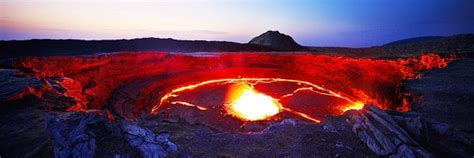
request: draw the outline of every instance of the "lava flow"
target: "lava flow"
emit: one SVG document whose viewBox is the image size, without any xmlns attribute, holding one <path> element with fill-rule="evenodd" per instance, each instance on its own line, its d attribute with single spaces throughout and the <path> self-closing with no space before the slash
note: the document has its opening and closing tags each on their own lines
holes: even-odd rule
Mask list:
<svg viewBox="0 0 474 158">
<path fill-rule="evenodd" d="M 164 104 L 168 103 L 172 105 L 183 105 L 187 107 L 195 107 L 201 110 L 206 110 L 212 107 L 221 108 L 226 110 L 225 114 L 238 118 L 244 121 L 250 121 L 269 120 L 279 113 L 283 111 L 287 112 L 310 121 L 319 123 L 325 114 L 339 115 L 348 110 L 353 109 L 360 109 L 365 104 L 358 101 L 354 101 L 346 96 L 310 82 L 300 80 L 277 78 L 234 78 L 230 79 L 225 79 L 211 80 L 198 83 L 177 88 L 166 94 L 161 98 L 160 103 L 153 108 L 154 112 L 167 107 L 160 107 Z M 190 102 L 194 99 L 187 97 L 179 97 L 184 93 L 191 93 L 195 96 L 206 97 L 205 95 L 200 95 L 198 88 L 209 88 L 209 86 L 228 86 L 224 102 L 216 106 L 206 105 L 196 105 Z M 309 106 L 302 105 L 298 98 L 303 98 L 306 96 L 314 99 Z M 277 90 L 268 89 L 274 86 L 280 86 L 284 87 Z M 268 95 L 256 90 L 256 87 L 261 89 L 272 95 Z M 192 93 L 197 90 L 199 93 Z M 298 99 L 291 99 L 296 96 Z M 277 83 L 281 85 L 272 85 Z M 311 92 L 306 94 L 302 92 Z M 215 92 L 220 90 L 213 90 Z"/>
<path fill-rule="evenodd" d="M 257 124 L 262 124 L 286 118 L 298 118 L 312 122 L 321 122 L 328 115 L 341 115 L 344 111 L 361 108 L 366 104 L 372 104 L 384 109 L 404 111 L 410 110 L 409 101 L 412 97 L 403 90 L 403 81 L 420 77 L 421 71 L 444 67 L 455 58 L 429 54 L 416 57 L 392 59 L 369 59 L 341 57 L 300 52 L 296 53 L 230 53 L 188 54 L 161 52 L 126 53 L 87 56 L 41 57 L 28 57 L 12 61 L 12 67 L 19 70 L 24 74 L 43 79 L 46 88 L 53 89 L 61 87 L 56 91 L 73 100 L 71 106 L 66 108 L 73 110 L 108 109 L 120 117 L 133 119 L 149 113 L 171 118 L 177 116 L 191 123 L 199 123 L 225 130 L 241 129 L 242 124 L 248 124 L 243 128 L 252 128 Z M 37 93 L 36 97 L 41 97 L 40 92 L 35 90 L 27 93 Z"/>
</svg>

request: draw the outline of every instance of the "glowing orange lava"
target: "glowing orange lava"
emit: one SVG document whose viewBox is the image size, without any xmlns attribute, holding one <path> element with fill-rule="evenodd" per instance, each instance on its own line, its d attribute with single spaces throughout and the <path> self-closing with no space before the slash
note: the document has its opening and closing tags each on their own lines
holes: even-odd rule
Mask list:
<svg viewBox="0 0 474 158">
<path fill-rule="evenodd" d="M 343 109 L 343 112 L 345 112 L 349 110 L 359 110 L 363 108 L 364 107 L 364 103 L 360 102 L 356 102 L 348 106 Z"/>
<path fill-rule="evenodd" d="M 226 109 L 230 115 L 242 119 L 246 121 L 251 121 L 264 120 L 269 118 L 279 113 L 282 109 L 282 105 L 275 99 L 270 96 L 257 92 L 254 88 L 249 85 L 245 83 L 239 84 L 234 84 L 230 90 L 230 94 L 227 99 L 226 104 Z"/>
<path fill-rule="evenodd" d="M 207 109 L 188 102 L 180 101 L 172 101 L 172 99 L 181 96 L 178 94 L 195 89 L 202 86 L 216 84 L 222 85 L 229 84 L 233 84 L 229 90 L 224 107 L 229 115 L 245 121 L 251 121 L 266 120 L 279 113 L 285 111 L 313 122 L 318 123 L 322 121 L 309 114 L 299 111 L 297 111 L 280 103 L 281 98 L 282 99 L 291 97 L 298 93 L 305 91 L 324 96 L 335 97 L 351 103 L 339 109 L 341 114 L 348 110 L 359 110 L 364 106 L 364 102 L 360 101 L 355 101 L 341 94 L 310 82 L 292 79 L 274 78 L 230 78 L 226 79 L 218 79 L 205 81 L 190 85 L 179 87 L 172 90 L 161 97 L 159 104 L 155 105 L 152 110 L 152 113 L 157 112 L 161 105 L 167 103 L 174 105 L 178 104 L 190 107 L 195 107 L 200 110 L 207 110 Z M 262 83 L 277 83 L 279 82 L 296 83 L 299 87 L 290 93 L 282 95 L 277 99 L 259 92 L 254 89 L 253 86 Z"/>
<path fill-rule="evenodd" d="M 32 94 L 40 99 L 46 91 L 55 91 L 75 100 L 77 104 L 66 110 L 113 109 L 115 115 L 128 119 L 140 118 L 144 113 L 159 114 L 164 117 L 178 116 L 191 123 L 200 123 L 223 130 L 236 130 L 246 123 L 252 132 L 256 125 L 271 123 L 275 120 L 295 117 L 317 123 L 325 119 L 327 115 L 340 115 L 349 110 L 362 108 L 364 104 L 372 104 L 386 110 L 411 111 L 410 102 L 415 101 L 417 97 L 404 88 L 404 81 L 422 77 L 421 71 L 445 67 L 459 57 L 451 55 L 427 54 L 405 58 L 383 59 L 355 58 L 329 55 L 322 55 L 312 52 L 286 52 L 276 53 L 256 52 L 192 53 L 148 52 L 121 52 L 115 54 L 84 56 L 28 57 L 15 59 L 10 62 L 13 69 L 18 69 L 23 74 L 37 78 L 61 78 L 60 85 L 64 90 L 57 90 L 48 82 L 39 89 L 33 88 L 18 94 L 10 99 L 20 98 Z M 250 122 L 228 114 L 225 101 L 229 86 L 245 82 L 258 93 L 267 95 L 277 100 L 281 105 L 281 112 L 263 121 Z M 355 56 L 365 54 L 370 52 L 356 52 Z M 377 52 L 376 56 L 389 52 Z"/>
</svg>

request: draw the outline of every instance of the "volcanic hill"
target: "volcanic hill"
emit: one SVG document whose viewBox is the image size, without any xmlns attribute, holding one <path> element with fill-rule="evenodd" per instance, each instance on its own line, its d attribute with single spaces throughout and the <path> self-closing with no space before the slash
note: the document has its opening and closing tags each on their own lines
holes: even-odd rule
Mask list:
<svg viewBox="0 0 474 158">
<path fill-rule="evenodd" d="M 302 46 L 297 43 L 296 43 L 294 39 L 288 35 L 281 33 L 278 31 L 268 31 L 256 37 L 249 41 L 249 44 L 252 44 L 265 46 L 280 50 L 294 51 L 307 50 L 307 48 Z"/>
</svg>

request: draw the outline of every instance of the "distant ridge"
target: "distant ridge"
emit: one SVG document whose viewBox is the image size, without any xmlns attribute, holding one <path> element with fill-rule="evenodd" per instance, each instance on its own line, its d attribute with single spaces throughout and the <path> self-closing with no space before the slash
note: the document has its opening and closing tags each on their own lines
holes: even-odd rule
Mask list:
<svg viewBox="0 0 474 158">
<path fill-rule="evenodd" d="M 405 39 L 391 42 L 383 45 L 384 46 L 390 46 L 406 44 L 420 42 L 432 41 L 433 40 L 438 40 L 443 39 L 448 37 L 440 36 L 421 36 L 423 37 L 418 37 Z"/>
<path fill-rule="evenodd" d="M 282 50 L 293 51 L 307 50 L 307 48 L 302 46 L 295 42 L 293 38 L 288 35 L 281 33 L 278 31 L 272 31 L 270 30 L 250 40 L 249 43 L 250 44 L 260 45 L 270 47 L 276 49 Z"/>
<path fill-rule="evenodd" d="M 436 39 L 422 40 L 400 40 L 405 42 L 400 42 L 396 44 L 390 45 L 377 46 L 364 48 L 353 48 L 331 47 L 309 47 L 311 51 L 320 54 L 324 54 L 346 56 L 354 57 L 377 58 L 394 58 L 416 56 L 426 53 L 451 54 L 457 54 L 461 56 L 470 57 L 474 57 L 474 34 L 457 34 L 459 35 L 454 35 Z"/>
<path fill-rule="evenodd" d="M 444 54 L 460 54 L 467 56 L 474 57 L 474 34 L 462 34 L 444 37 L 438 36 L 434 36 L 414 38 L 391 42 L 385 45 L 365 48 L 320 47 L 305 47 L 298 44 L 289 36 L 275 31 L 267 31 L 267 32 L 253 39 L 248 43 L 240 43 L 221 41 L 182 40 L 155 38 L 148 38 L 112 40 L 75 40 L 71 39 L 59 40 L 46 39 L 34 40 L 18 40 L 4 41 L 0 40 L 0 58 L 4 58 L 30 56 L 53 56 L 76 55 L 89 55 L 99 53 L 106 53 L 128 51 L 158 51 L 181 52 L 262 52 L 285 51 L 309 51 L 310 53 L 336 55 L 355 57 L 380 58 L 392 58 L 413 56 L 428 52 Z"/>
<path fill-rule="evenodd" d="M 454 35 L 440 38 L 436 39 L 416 41 L 414 42 L 408 42 L 404 44 L 398 44 L 394 45 L 382 46 L 383 49 L 388 52 L 392 52 L 393 54 L 406 55 L 418 55 L 424 52 L 432 52 L 444 54 L 464 54 L 462 55 L 473 57 L 474 53 L 474 34 L 457 34 L 459 35 Z"/>
<path fill-rule="evenodd" d="M 268 47 L 258 45 L 235 43 L 236 42 L 216 41 L 190 40 L 178 40 L 167 38 L 168 39 L 156 38 L 141 38 L 137 39 L 132 39 L 128 40 L 124 39 L 120 40 L 72 40 L 74 39 L 60 40 L 45 39 L 25 40 L 0 41 L 0 57 L 38 56 L 50 56 L 73 55 L 83 55 L 101 53 L 105 53 L 125 51 L 160 51 L 183 52 L 210 52 L 233 51 L 279 51 Z"/>
</svg>

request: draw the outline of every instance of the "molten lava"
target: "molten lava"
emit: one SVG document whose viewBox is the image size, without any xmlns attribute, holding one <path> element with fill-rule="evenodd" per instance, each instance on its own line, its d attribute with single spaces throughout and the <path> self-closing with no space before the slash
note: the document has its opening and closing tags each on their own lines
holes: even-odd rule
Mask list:
<svg viewBox="0 0 474 158">
<path fill-rule="evenodd" d="M 363 108 L 365 104 L 361 102 L 356 102 L 352 104 L 347 106 L 348 107 L 343 108 L 343 110 L 341 111 L 345 112 L 349 110 L 359 110 Z"/>
<path fill-rule="evenodd" d="M 190 122 L 203 124 L 227 130 L 241 129 L 242 124 L 263 124 L 280 119 L 296 117 L 318 123 L 328 115 L 339 115 L 348 110 L 359 109 L 365 104 L 372 104 L 384 109 L 404 111 L 410 110 L 410 101 L 414 98 L 402 88 L 405 80 L 422 77 L 421 72 L 431 69 L 445 67 L 457 57 L 451 56 L 444 57 L 436 54 L 425 54 L 408 58 L 384 59 L 351 58 L 325 55 L 317 55 L 313 52 L 285 53 L 265 53 L 245 52 L 196 54 L 192 53 L 144 52 L 135 53 L 126 52 L 116 54 L 80 56 L 40 57 L 27 57 L 12 61 L 12 68 L 21 70 L 22 74 L 41 78 L 45 82 L 55 80 L 58 84 L 47 84 L 43 89 L 48 90 L 60 86 L 58 92 L 73 100 L 75 105 L 67 108 L 71 110 L 109 109 L 121 117 L 134 119 L 148 113 L 156 114 L 168 117 L 178 116 Z M 18 96 L 20 97 L 31 93 L 41 98 L 44 90 L 30 90 Z M 242 91 L 232 91 L 232 85 L 242 85 L 243 82 L 248 86 Z M 228 100 L 230 89 L 234 97 Z M 252 121 L 262 119 L 267 121 Z"/>
<path fill-rule="evenodd" d="M 249 85 L 245 83 L 240 83 L 242 84 L 237 84 L 232 86 L 230 90 L 230 95 L 228 99 L 226 108 L 229 114 L 233 116 L 241 119 L 247 121 L 251 121 L 264 120 L 269 118 L 279 113 L 282 109 L 282 105 L 275 99 L 270 96 L 257 92 L 254 88 Z"/>
<path fill-rule="evenodd" d="M 162 97 L 159 103 L 151 110 L 156 112 L 171 108 L 169 106 L 181 105 L 185 107 L 197 108 L 201 111 L 211 111 L 219 107 L 225 108 L 225 113 L 246 122 L 251 121 L 268 120 L 278 114 L 283 112 L 291 116 L 296 116 L 319 124 L 326 114 L 339 115 L 348 110 L 353 109 L 361 109 L 364 105 L 364 101 L 355 101 L 345 94 L 340 93 L 323 87 L 307 81 L 279 78 L 229 78 L 223 79 L 210 80 L 180 87 L 171 90 Z M 202 90 L 210 89 L 215 96 L 219 93 L 219 88 L 215 89 L 211 87 L 224 87 L 228 86 L 225 97 L 225 100 L 221 103 L 216 103 L 216 99 L 208 99 L 213 101 L 207 101 L 203 105 L 198 100 L 210 97 L 202 94 L 210 95 Z M 182 115 L 188 115 L 188 112 L 182 112 Z M 225 117 L 226 115 L 220 116 Z"/>
</svg>

